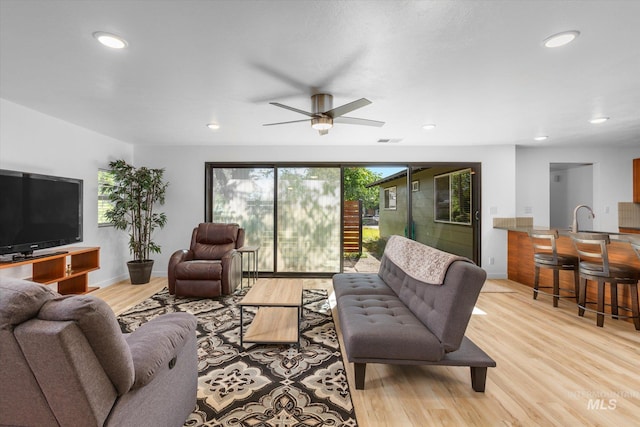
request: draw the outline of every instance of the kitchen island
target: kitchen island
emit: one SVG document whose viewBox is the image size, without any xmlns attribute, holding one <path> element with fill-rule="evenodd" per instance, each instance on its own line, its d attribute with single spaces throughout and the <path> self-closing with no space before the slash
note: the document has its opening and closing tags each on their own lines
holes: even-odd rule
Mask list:
<svg viewBox="0 0 640 427">
<path fill-rule="evenodd" d="M 534 276 L 533 247 L 529 233 L 534 227 L 493 227 L 508 230 L 508 265 L 507 270 L 508 278 L 533 288 Z M 640 260 L 629 243 L 630 234 L 616 233 L 609 233 L 611 242 L 608 248 L 610 262 L 633 266 L 640 269 Z M 557 241 L 557 252 L 577 255 L 573 242 L 569 234 L 569 230 L 559 230 L 560 237 Z M 573 271 L 560 271 L 560 288 L 574 289 Z M 619 287 L 618 295 L 620 304 L 627 307 L 631 307 L 631 296 L 628 287 Z M 553 283 L 552 271 L 548 269 L 540 269 L 540 285 Z M 596 286 L 588 285 L 587 301 L 595 301 L 597 297 Z M 606 289 L 605 301 L 609 301 L 609 285 Z M 604 309 L 608 312 L 609 306 Z M 627 314 L 621 311 L 622 315 Z"/>
</svg>

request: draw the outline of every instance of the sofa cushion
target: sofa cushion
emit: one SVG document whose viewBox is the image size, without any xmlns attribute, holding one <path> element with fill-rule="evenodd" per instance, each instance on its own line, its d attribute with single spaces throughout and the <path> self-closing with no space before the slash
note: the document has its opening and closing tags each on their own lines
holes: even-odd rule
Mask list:
<svg viewBox="0 0 640 427">
<path fill-rule="evenodd" d="M 0 307 L 0 329 L 12 329 L 12 326 L 19 324 L 31 318 L 35 317 L 44 303 L 49 300 L 61 296 L 46 286 L 37 283 L 19 279 L 4 278 L 0 278 L 0 294 L 2 299 L 2 303 Z"/>
<path fill-rule="evenodd" d="M 236 241 L 238 238 L 239 228 L 239 224 L 205 223 L 201 223 L 194 231 L 191 246 L 195 259 L 213 260 L 221 258 L 230 251 L 236 248 Z"/>
<path fill-rule="evenodd" d="M 222 276 L 222 265 L 221 261 L 213 260 L 193 260 L 182 262 L 176 265 L 175 270 L 175 276 L 182 280 L 219 280 Z"/>
<path fill-rule="evenodd" d="M 358 274 L 348 273 L 341 273 L 333 276 L 333 286 L 335 295 L 337 300 L 344 295 L 390 295 L 395 296 L 395 293 L 385 283 L 377 273 L 362 273 Z"/>
<path fill-rule="evenodd" d="M 106 302 L 90 295 L 69 295 L 50 300 L 43 305 L 38 315 L 38 319 L 54 321 L 74 321 L 82 331 L 103 368 L 114 385 L 119 395 L 126 393 L 134 383 L 134 369 L 132 356 L 113 312 Z"/>
<path fill-rule="evenodd" d="M 343 295 L 339 301 L 339 313 L 340 323 L 347 355 L 350 361 L 361 359 L 374 359 L 432 361 L 438 361 L 444 356 L 444 350 L 438 338 L 429 331 L 397 297 L 388 295 L 377 295 L 373 296 L 359 295 Z"/>
<path fill-rule="evenodd" d="M 195 336 L 196 320 L 194 315 L 187 313 L 169 313 L 162 316 L 157 317 L 142 325 L 132 333 L 127 336 L 126 340 L 130 347 L 135 369 L 135 382 L 133 388 L 143 387 L 153 379 L 157 371 L 166 365 L 174 367 L 170 364 L 177 361 L 171 362 L 183 348 L 186 342 L 191 336 Z"/>
</svg>

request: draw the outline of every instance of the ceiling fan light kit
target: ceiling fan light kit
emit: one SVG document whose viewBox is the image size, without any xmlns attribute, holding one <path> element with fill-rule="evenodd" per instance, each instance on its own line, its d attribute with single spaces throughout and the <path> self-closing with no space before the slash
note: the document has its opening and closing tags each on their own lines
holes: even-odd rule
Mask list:
<svg viewBox="0 0 640 427">
<path fill-rule="evenodd" d="M 334 123 L 362 125 L 381 127 L 385 122 L 344 116 L 345 114 L 370 104 L 372 102 L 364 98 L 333 108 L 333 96 L 329 94 L 316 94 L 311 96 L 311 103 L 312 111 L 309 112 L 275 102 L 269 103 L 275 106 L 293 111 L 310 117 L 310 119 L 265 124 L 262 126 L 269 126 L 310 121 L 312 128 L 319 131 L 320 136 L 328 134 L 328 130 L 332 128 Z"/>
<path fill-rule="evenodd" d="M 320 130 L 327 130 L 333 127 L 333 120 L 329 117 L 319 117 L 311 119 L 311 126 L 313 129 Z"/>
</svg>

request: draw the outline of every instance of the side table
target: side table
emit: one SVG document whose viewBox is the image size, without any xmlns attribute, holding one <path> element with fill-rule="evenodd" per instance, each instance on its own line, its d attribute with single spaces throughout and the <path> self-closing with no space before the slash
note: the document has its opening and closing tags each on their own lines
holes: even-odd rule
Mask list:
<svg viewBox="0 0 640 427">
<path fill-rule="evenodd" d="M 258 278 L 258 253 L 261 246 L 244 246 L 236 250 L 241 253 L 241 270 L 244 275 L 244 254 L 247 253 L 248 262 L 247 275 L 247 284 L 249 287 L 252 274 L 254 285 Z M 251 264 L 251 257 L 253 254 L 253 264 Z M 241 279 L 241 290 L 242 288 L 242 281 Z"/>
</svg>

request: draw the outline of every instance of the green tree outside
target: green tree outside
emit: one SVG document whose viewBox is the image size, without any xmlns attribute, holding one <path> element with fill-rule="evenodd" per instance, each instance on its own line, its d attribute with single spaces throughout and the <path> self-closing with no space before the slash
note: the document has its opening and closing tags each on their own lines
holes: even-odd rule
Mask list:
<svg viewBox="0 0 640 427">
<path fill-rule="evenodd" d="M 379 191 L 378 187 L 367 188 L 368 185 L 382 178 L 381 174 L 375 173 L 368 169 L 363 167 L 352 167 L 344 169 L 344 200 L 362 200 L 364 210 L 366 211 L 379 209 Z"/>
</svg>

